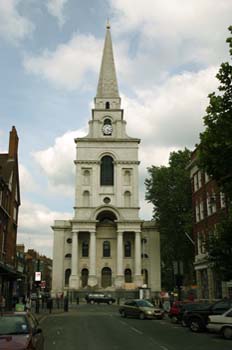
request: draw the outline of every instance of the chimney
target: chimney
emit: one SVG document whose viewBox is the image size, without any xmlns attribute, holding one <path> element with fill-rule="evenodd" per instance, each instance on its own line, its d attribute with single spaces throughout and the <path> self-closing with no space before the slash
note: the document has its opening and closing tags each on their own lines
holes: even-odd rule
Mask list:
<svg viewBox="0 0 232 350">
<path fill-rule="evenodd" d="M 18 148 L 18 141 L 19 141 L 17 133 L 15 126 L 13 126 L 11 132 L 10 131 L 9 146 L 9 157 L 10 159 L 14 158 L 13 159 L 17 158 Z"/>
</svg>

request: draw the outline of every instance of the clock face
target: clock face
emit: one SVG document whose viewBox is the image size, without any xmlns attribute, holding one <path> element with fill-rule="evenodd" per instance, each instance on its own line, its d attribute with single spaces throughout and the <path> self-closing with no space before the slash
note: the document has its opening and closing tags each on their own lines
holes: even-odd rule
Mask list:
<svg viewBox="0 0 232 350">
<path fill-rule="evenodd" d="M 105 124 L 102 129 L 103 130 L 103 134 L 106 135 L 111 135 L 113 130 L 112 127 L 113 126 L 109 124 Z"/>
</svg>

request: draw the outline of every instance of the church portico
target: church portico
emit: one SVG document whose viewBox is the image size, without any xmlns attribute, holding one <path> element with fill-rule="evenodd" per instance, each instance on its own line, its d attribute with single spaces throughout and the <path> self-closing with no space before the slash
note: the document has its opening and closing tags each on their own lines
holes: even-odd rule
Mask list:
<svg viewBox="0 0 232 350">
<path fill-rule="evenodd" d="M 138 168 L 140 163 L 138 157 L 139 139 L 128 136 L 126 132 L 126 124 L 119 94 L 114 61 L 110 29 L 109 24 L 107 27 L 99 80 L 87 137 L 75 138 L 76 148 L 76 158 L 74 162 L 76 170 L 74 216 L 72 220 L 62 221 L 56 221 L 53 227 L 54 235 L 53 294 L 64 291 L 102 290 L 121 291 L 133 290 L 137 291 L 145 281 L 152 292 L 158 292 L 160 288 L 160 245 L 159 236 L 155 222 L 145 222 L 139 219 L 139 181 Z"/>
</svg>

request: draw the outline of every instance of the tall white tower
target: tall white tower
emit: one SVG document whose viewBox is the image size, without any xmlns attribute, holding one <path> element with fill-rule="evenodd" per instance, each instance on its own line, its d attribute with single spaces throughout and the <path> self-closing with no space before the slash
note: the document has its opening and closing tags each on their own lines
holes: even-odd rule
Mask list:
<svg viewBox="0 0 232 350">
<path fill-rule="evenodd" d="M 54 229 L 54 257 L 53 290 L 68 288 L 73 291 L 91 287 L 114 290 L 121 289 L 136 289 L 144 283 L 142 272 L 144 265 L 150 280 L 152 275 L 156 276 L 152 283 L 160 288 L 160 272 L 153 274 L 151 266 L 155 264 L 159 267 L 159 234 L 155 233 L 154 224 L 145 225 L 147 234 L 153 235 L 154 251 L 156 255 L 142 266 L 142 260 L 143 254 L 141 242 L 144 223 L 139 218 L 138 148 L 140 139 L 129 137 L 126 133 L 126 124 L 119 94 L 111 38 L 110 27 L 108 23 L 106 30 L 105 41 L 97 91 L 92 112 L 92 117 L 89 123 L 89 134 L 85 137 L 75 139 L 76 147 L 76 158 L 75 162 L 76 170 L 74 216 L 71 221 L 55 221 Z M 66 257 L 61 265 L 60 256 Z M 60 270 L 64 277 L 57 276 Z"/>
</svg>

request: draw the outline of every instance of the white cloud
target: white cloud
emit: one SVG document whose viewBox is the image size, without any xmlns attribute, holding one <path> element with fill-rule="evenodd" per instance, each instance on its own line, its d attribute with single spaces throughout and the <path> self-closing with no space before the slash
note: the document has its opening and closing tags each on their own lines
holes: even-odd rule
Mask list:
<svg viewBox="0 0 232 350">
<path fill-rule="evenodd" d="M 208 102 L 208 94 L 216 89 L 218 84 L 215 76 L 217 69 L 216 67 L 211 67 L 196 73 L 185 73 L 170 77 L 162 84 L 153 86 L 153 88 L 147 90 L 137 89 L 135 98 L 128 98 L 123 95 L 123 106 L 125 110 L 125 118 L 128 123 L 128 134 L 131 136 L 139 136 L 142 140 L 142 144 L 141 148 L 147 147 L 148 149 L 152 146 L 154 150 L 158 147 L 162 149 L 165 148 L 170 149 L 170 147 L 193 147 L 198 141 L 199 132 L 203 129 L 203 119 Z M 144 153 L 142 159 L 144 159 Z"/>
<path fill-rule="evenodd" d="M 51 227 L 56 219 L 68 220 L 72 218 L 72 214 L 65 212 L 63 213 L 52 211 L 48 208 L 42 205 L 33 203 L 24 199 L 20 208 L 19 223 L 18 230 L 17 243 L 24 243 L 27 249 L 31 248 L 36 249 L 39 253 L 51 256 L 53 237 Z"/>
<path fill-rule="evenodd" d="M 62 27 L 65 22 L 65 18 L 63 12 L 65 4 L 69 1 L 67 0 L 48 0 L 47 7 L 48 11 L 50 14 L 58 19 L 59 26 Z"/>
<path fill-rule="evenodd" d="M 74 138 L 79 137 L 83 137 L 88 133 L 83 129 L 75 131 L 69 131 L 60 137 L 57 137 L 55 140 L 54 145 L 47 149 L 37 152 L 33 153 L 33 157 L 43 170 L 47 177 L 49 185 L 49 190 L 55 193 L 59 193 L 62 195 L 74 196 L 74 179 L 75 167 L 73 162 L 76 157 L 75 151 L 75 147 Z"/>
<path fill-rule="evenodd" d="M 192 0 L 185 1 L 181 0 L 145 0 L 142 2 L 139 0 L 110 0 L 112 11 L 114 15 L 113 19 L 112 26 L 119 34 L 125 35 L 126 32 L 139 33 L 139 38 L 140 42 L 138 45 L 141 50 L 148 47 L 154 50 L 159 58 L 160 62 L 173 60 L 174 61 L 179 60 L 180 64 L 189 60 L 197 62 L 209 62 L 212 64 L 218 63 L 218 58 L 221 52 L 225 50 L 225 39 L 228 34 L 227 28 L 231 24 L 232 2 L 229 0 L 222 0 L 214 7 L 211 0 L 198 1 Z"/>
<path fill-rule="evenodd" d="M 59 45 L 54 52 L 44 51 L 42 55 L 36 56 L 26 56 L 24 60 L 24 67 L 29 72 L 41 76 L 54 84 L 55 86 L 72 90 L 78 88 L 84 89 L 88 87 L 89 79 L 88 74 L 98 72 L 100 65 L 100 57 L 102 49 L 102 41 L 95 38 L 91 35 L 75 35 L 68 43 Z"/>
<path fill-rule="evenodd" d="M 34 26 L 32 22 L 26 18 L 20 15 L 17 9 L 18 4 L 23 0 L 0 0 L 0 36 L 7 40 L 9 40 L 16 43 L 32 33 Z"/>
<path fill-rule="evenodd" d="M 34 180 L 33 177 L 26 167 L 22 164 L 19 164 L 19 169 L 20 187 L 20 192 L 34 192 L 38 190 L 38 186 Z"/>
</svg>

